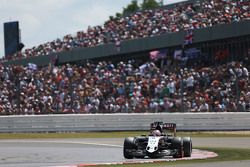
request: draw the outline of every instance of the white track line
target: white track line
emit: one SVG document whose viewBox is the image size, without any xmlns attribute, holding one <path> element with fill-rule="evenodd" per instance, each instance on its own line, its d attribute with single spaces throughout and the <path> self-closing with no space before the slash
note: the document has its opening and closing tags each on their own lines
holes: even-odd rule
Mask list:
<svg viewBox="0 0 250 167">
<path fill-rule="evenodd" d="M 0 141 L 1 143 L 5 142 L 6 143 L 50 143 L 65 144 L 75 144 L 90 145 L 102 146 L 111 147 L 121 148 L 124 146 L 118 145 L 109 144 L 99 143 L 83 142 L 66 141 L 36 141 L 38 140 L 34 141 L 30 141 L 29 140 L 25 141 Z"/>
</svg>

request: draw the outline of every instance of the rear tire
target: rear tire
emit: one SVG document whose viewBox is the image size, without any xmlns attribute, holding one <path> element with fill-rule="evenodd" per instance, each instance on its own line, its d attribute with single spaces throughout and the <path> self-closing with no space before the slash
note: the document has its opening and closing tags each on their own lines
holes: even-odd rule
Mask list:
<svg viewBox="0 0 250 167">
<path fill-rule="evenodd" d="M 126 137 L 124 141 L 123 154 L 126 159 L 132 159 L 134 158 L 133 154 L 128 150 L 136 149 L 136 147 L 134 143 L 134 137 L 127 137 L 127 139 Z"/>
<path fill-rule="evenodd" d="M 191 157 L 192 149 L 192 141 L 190 137 L 183 137 L 183 143 L 184 157 Z"/>
<path fill-rule="evenodd" d="M 173 144 L 173 149 L 176 149 L 177 151 L 173 156 L 173 158 L 183 158 L 184 156 L 183 145 L 183 141 L 181 137 L 175 137 L 174 139 L 173 137 L 172 146 Z"/>
</svg>

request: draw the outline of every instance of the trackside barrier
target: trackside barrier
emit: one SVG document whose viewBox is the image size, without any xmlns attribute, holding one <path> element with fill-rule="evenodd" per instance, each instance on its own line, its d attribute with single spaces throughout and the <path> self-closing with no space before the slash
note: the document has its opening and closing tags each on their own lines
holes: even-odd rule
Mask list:
<svg viewBox="0 0 250 167">
<path fill-rule="evenodd" d="M 230 130 L 250 130 L 250 113 L 161 113 L 157 114 L 149 113 L 144 114 L 80 114 L 72 115 L 74 114 L 66 115 L 43 115 L 21 116 L 0 116 L 0 133 L 35 132 L 76 132 L 99 131 L 113 131 L 136 130 L 148 130 L 151 122 L 157 121 L 170 122 L 177 123 L 177 130 L 187 131 Z"/>
</svg>

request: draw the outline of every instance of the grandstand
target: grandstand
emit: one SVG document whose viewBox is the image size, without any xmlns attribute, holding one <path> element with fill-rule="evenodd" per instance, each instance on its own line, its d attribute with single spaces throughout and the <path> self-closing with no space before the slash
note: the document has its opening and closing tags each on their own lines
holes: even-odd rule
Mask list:
<svg viewBox="0 0 250 167">
<path fill-rule="evenodd" d="M 249 111 L 250 99 L 249 69 L 250 65 L 250 16 L 249 10 L 250 1 L 231 1 L 221 0 L 205 1 L 189 1 L 159 8 L 154 10 L 139 11 L 130 15 L 107 21 L 103 26 L 89 27 L 88 32 L 79 31 L 76 36 L 67 35 L 62 39 L 49 42 L 17 54 L 10 60 L 4 60 L 0 72 L 1 77 L 0 114 L 32 114 L 81 113 L 154 112 L 228 112 Z"/>
</svg>

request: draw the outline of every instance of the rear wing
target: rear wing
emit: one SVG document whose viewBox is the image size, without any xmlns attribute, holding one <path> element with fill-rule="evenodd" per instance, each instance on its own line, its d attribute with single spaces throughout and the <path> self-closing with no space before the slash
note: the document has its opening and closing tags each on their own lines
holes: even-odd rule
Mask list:
<svg viewBox="0 0 250 167">
<path fill-rule="evenodd" d="M 150 132 L 152 132 L 154 130 L 159 130 L 163 133 L 167 135 L 171 134 L 170 133 L 174 136 L 176 136 L 176 124 L 174 123 L 169 123 L 157 122 L 153 122 L 155 123 L 151 123 L 150 126 Z"/>
</svg>

